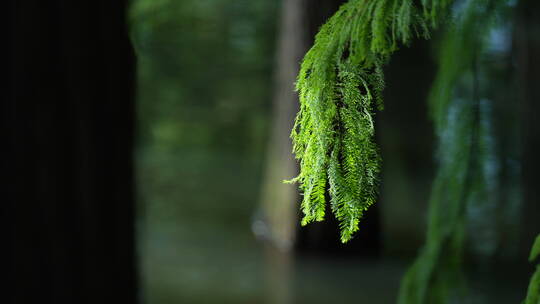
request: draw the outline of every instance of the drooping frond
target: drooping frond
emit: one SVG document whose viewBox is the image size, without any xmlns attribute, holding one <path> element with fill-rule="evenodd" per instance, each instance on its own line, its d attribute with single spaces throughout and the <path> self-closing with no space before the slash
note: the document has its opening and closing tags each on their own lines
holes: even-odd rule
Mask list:
<svg viewBox="0 0 540 304">
<path fill-rule="evenodd" d="M 497 12 L 504 11 L 508 4 L 503 0 L 468 1 L 466 5 L 454 10 L 454 23 L 445 31 L 439 56 L 439 69 L 432 88 L 429 102 L 438 142 L 437 156 L 439 167 L 430 198 L 428 230 L 425 244 L 419 255 L 402 280 L 398 304 L 433 304 L 462 303 L 465 285 L 465 274 L 463 270 L 468 219 L 466 213 L 489 201 L 489 193 L 493 191 L 490 181 L 494 179 L 487 170 L 494 153 L 493 135 L 491 129 L 490 96 L 483 92 L 480 83 L 480 78 L 489 78 L 481 73 L 477 63 L 486 49 L 485 39 L 497 16 Z"/>
<path fill-rule="evenodd" d="M 358 224 L 363 214 L 376 200 L 377 186 L 380 158 L 374 139 L 374 111 L 383 109 L 382 94 L 384 83 L 382 69 L 390 54 L 396 50 L 399 44 L 406 44 L 415 36 L 428 37 L 428 28 L 434 26 L 451 0 L 423 0 L 421 9 L 414 5 L 412 0 L 351 0 L 340 8 L 337 13 L 324 24 L 315 39 L 315 43 L 305 56 L 298 77 L 297 84 L 300 100 L 300 106 L 291 135 L 294 144 L 293 151 L 300 162 L 301 173 L 290 182 L 299 182 L 303 197 L 301 207 L 304 214 L 302 224 L 325 219 L 326 191 L 329 187 L 332 211 L 340 223 L 341 240 L 346 243 L 358 229 Z"/>
</svg>

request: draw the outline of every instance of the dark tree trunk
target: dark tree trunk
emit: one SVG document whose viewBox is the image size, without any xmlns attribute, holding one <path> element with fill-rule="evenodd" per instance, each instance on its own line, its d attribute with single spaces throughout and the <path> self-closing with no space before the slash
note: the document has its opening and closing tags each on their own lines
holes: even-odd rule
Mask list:
<svg viewBox="0 0 540 304">
<path fill-rule="evenodd" d="M 522 170 L 523 204 L 522 239 L 520 243 L 522 258 L 526 259 L 534 238 L 540 231 L 540 188 L 538 184 L 538 175 L 540 171 L 540 89 L 539 81 L 540 73 L 540 2 L 536 0 L 522 0 L 518 7 L 516 34 L 516 47 L 518 80 L 522 109 Z"/>
<path fill-rule="evenodd" d="M 13 277 L 14 288 L 10 292 L 11 300 L 17 303 L 136 303 L 136 281 L 134 246 L 134 209 L 132 159 L 134 103 L 134 59 L 125 24 L 126 1 L 68 1 L 12 0 L 10 16 L 11 88 L 1 113 L 4 145 L 3 172 L 9 178 L 4 184 L 2 203 L 7 202 L 10 209 Z"/>
</svg>

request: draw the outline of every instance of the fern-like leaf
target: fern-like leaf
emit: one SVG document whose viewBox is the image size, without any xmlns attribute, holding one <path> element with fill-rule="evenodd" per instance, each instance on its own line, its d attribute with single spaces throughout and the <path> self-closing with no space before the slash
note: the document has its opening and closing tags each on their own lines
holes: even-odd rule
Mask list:
<svg viewBox="0 0 540 304">
<path fill-rule="evenodd" d="M 380 157 L 374 139 L 374 110 L 383 110 L 382 93 L 384 86 L 382 66 L 400 43 L 406 44 L 415 35 L 428 36 L 427 29 L 438 10 L 444 8 L 447 0 L 425 0 L 423 9 L 416 8 L 412 0 L 349 0 L 322 27 L 315 39 L 315 43 L 304 57 L 298 77 L 296 87 L 299 92 L 300 106 L 291 135 L 293 142 L 293 151 L 300 163 L 301 173 L 289 182 L 298 182 L 303 193 L 302 210 L 304 214 L 302 224 L 323 220 L 326 203 L 325 194 L 328 185 L 333 213 L 340 222 L 341 240 L 346 243 L 358 229 L 359 222 L 363 214 L 376 200 Z"/>
</svg>

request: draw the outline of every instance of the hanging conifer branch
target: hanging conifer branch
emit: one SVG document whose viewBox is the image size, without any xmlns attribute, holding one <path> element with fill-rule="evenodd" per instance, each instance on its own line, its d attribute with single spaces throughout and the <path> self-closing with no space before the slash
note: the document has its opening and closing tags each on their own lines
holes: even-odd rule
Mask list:
<svg viewBox="0 0 540 304">
<path fill-rule="evenodd" d="M 429 28 L 435 27 L 451 0 L 423 0 L 421 8 L 416 7 L 411 0 L 352 0 L 342 6 L 335 15 L 331 17 L 316 36 L 314 46 L 307 52 L 302 63 L 296 86 L 300 96 L 300 106 L 291 135 L 294 144 L 293 151 L 300 162 L 300 174 L 289 182 L 298 182 L 303 195 L 301 207 L 304 214 L 302 225 L 325 219 L 326 191 L 329 187 L 332 211 L 340 223 L 341 241 L 346 243 L 358 229 L 359 222 L 363 214 L 376 200 L 378 175 L 380 170 L 380 157 L 374 139 L 374 111 L 383 109 L 382 94 L 384 83 L 382 69 L 383 65 L 400 44 L 406 44 L 415 36 L 429 37 Z"/>
</svg>

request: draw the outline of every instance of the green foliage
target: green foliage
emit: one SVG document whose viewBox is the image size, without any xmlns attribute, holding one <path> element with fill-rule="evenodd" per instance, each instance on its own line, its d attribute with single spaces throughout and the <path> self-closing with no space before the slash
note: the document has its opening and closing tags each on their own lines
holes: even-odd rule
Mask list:
<svg viewBox="0 0 540 304">
<path fill-rule="evenodd" d="M 536 270 L 533 274 L 530 281 L 526 298 L 523 304 L 540 304 L 540 264 L 538 264 Z M 540 258 L 540 233 L 536 238 L 536 239 L 531 250 L 529 260 L 532 262 L 538 258 Z"/>
<path fill-rule="evenodd" d="M 140 286 L 146 291 L 140 302 L 151 303 L 243 303 L 247 297 L 252 303 L 264 303 L 260 271 L 263 260 L 258 258 L 259 247 L 248 228 L 253 214 L 254 200 L 260 193 L 263 163 L 271 117 L 268 113 L 272 103 L 272 83 L 278 1 L 257 0 L 132 0 L 130 13 L 131 37 L 137 52 L 137 145 L 135 151 L 138 213 L 141 271 L 145 274 Z M 198 279 L 193 281 L 192 273 L 197 273 Z M 226 264 L 224 271 L 214 271 Z M 163 255 L 164 251 L 176 254 Z M 211 293 L 200 293 L 208 289 Z"/>
<path fill-rule="evenodd" d="M 536 270 L 531 279 L 529 284 L 527 296 L 524 303 L 527 304 L 539 304 L 540 302 L 540 265 L 538 265 Z"/>
<path fill-rule="evenodd" d="M 428 37 L 429 30 L 444 20 L 447 12 L 451 11 L 452 21 L 445 30 L 439 53 L 439 69 L 430 96 L 430 108 L 439 142 L 437 155 L 440 166 L 432 189 L 426 245 L 402 281 L 398 302 L 402 304 L 437 304 L 462 302 L 465 289 L 465 274 L 462 269 L 469 222 L 467 212 L 483 209 L 483 205 L 492 203 L 493 177 L 489 169 L 496 154 L 491 120 L 492 94 L 481 91 L 480 78 L 488 78 L 479 71 L 477 62 L 488 47 L 487 39 L 494 24 L 500 19 L 500 13 L 510 11 L 513 4 L 505 0 L 478 0 L 458 1 L 449 9 L 453 1 L 422 1 L 419 9 L 412 1 L 390 0 L 373 1 L 363 0 L 350 0 L 321 29 L 312 48 L 305 56 L 298 79 L 297 88 L 300 93 L 300 109 L 291 136 L 294 143 L 294 152 L 300 161 L 301 171 L 299 176 L 292 180 L 299 182 L 304 195 L 302 209 L 304 213 L 302 224 L 325 219 L 326 188 L 329 188 L 331 210 L 340 223 L 342 241 L 347 242 L 358 229 L 358 224 L 364 212 L 375 200 L 380 158 L 373 140 L 374 133 L 373 118 L 375 109 L 382 109 L 381 92 L 384 86 L 382 67 L 400 43 L 406 44 L 415 36 Z M 537 271 L 533 277 L 529 294 L 538 294 L 540 275 Z M 537 255 L 539 250 L 536 244 L 533 255 Z"/>
<path fill-rule="evenodd" d="M 164 149 L 182 153 L 196 150 L 198 154 L 210 151 L 220 151 L 215 155 L 236 154 L 245 159 L 258 162 L 266 146 L 265 142 L 270 121 L 268 111 L 271 102 L 272 88 L 268 84 L 272 81 L 273 55 L 276 30 L 275 21 L 278 4 L 274 1 L 255 0 L 133 0 L 130 8 L 131 36 L 137 53 L 138 87 L 138 130 L 139 140 L 145 143 L 155 143 Z"/>
<path fill-rule="evenodd" d="M 462 303 L 465 289 L 465 274 L 462 269 L 468 220 L 467 211 L 477 207 L 487 201 L 491 191 L 488 167 L 493 151 L 489 106 L 490 101 L 481 90 L 479 80 L 481 76 L 477 62 L 486 46 L 484 37 L 488 37 L 488 32 L 497 16 L 507 5 L 506 1 L 468 1 L 467 5 L 454 10 L 454 20 L 446 32 L 440 47 L 439 68 L 430 96 L 430 108 L 439 142 L 438 153 L 439 168 L 431 193 L 427 238 L 425 246 L 403 279 L 399 295 L 398 304 L 423 304 Z"/>
<path fill-rule="evenodd" d="M 316 36 L 314 45 L 304 57 L 297 83 L 300 99 L 300 107 L 291 136 L 294 144 L 293 151 L 300 162 L 301 173 L 289 182 L 298 182 L 303 193 L 302 210 L 304 214 L 303 225 L 313 221 L 323 221 L 325 214 L 327 186 L 330 194 L 332 211 L 340 223 L 342 242 L 347 242 L 358 229 L 358 224 L 363 214 L 376 200 L 378 174 L 380 170 L 380 157 L 374 139 L 374 110 L 383 108 L 381 93 L 384 86 L 382 67 L 400 43 L 407 44 L 413 36 L 428 37 L 428 27 L 435 26 L 450 0 L 422 0 L 422 10 L 415 6 L 412 0 L 352 0 L 342 6 L 334 16 L 329 19 Z"/>
</svg>

